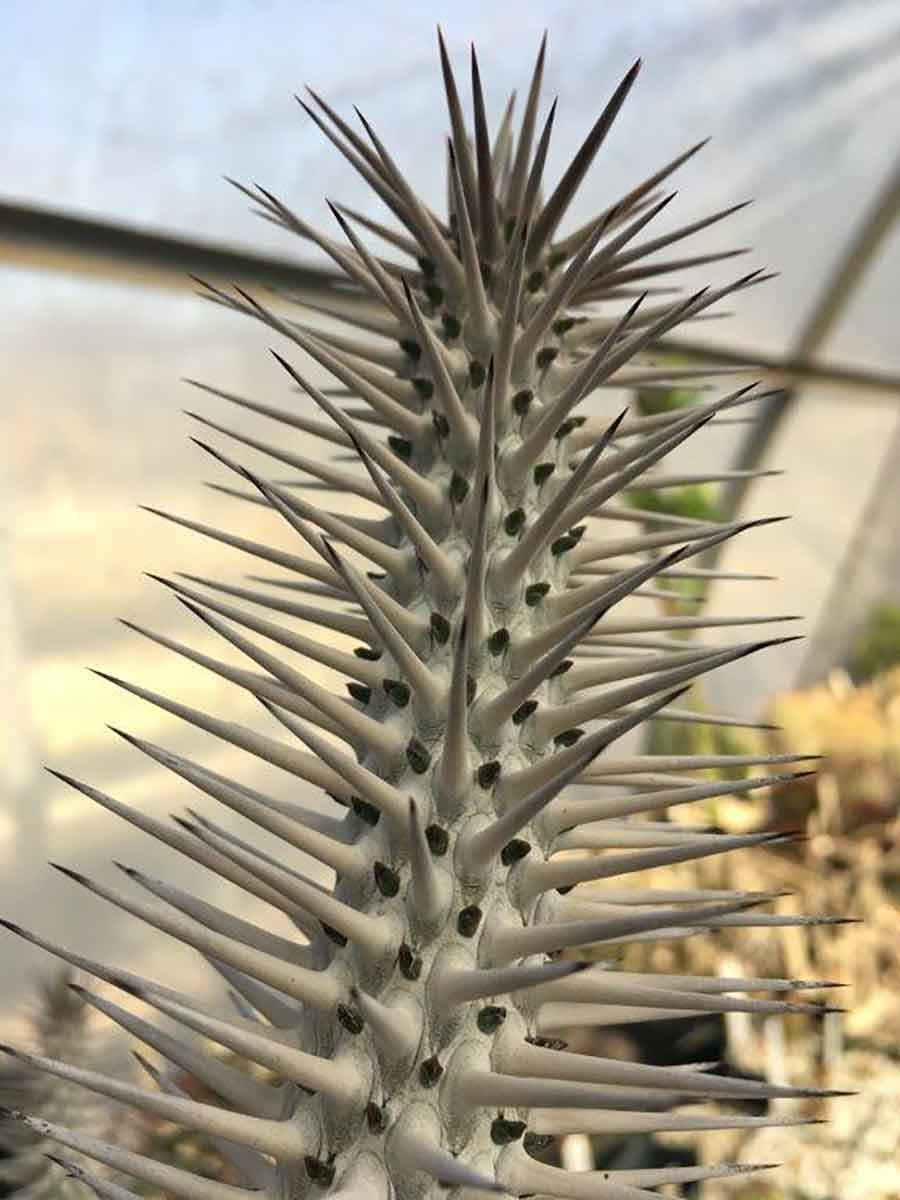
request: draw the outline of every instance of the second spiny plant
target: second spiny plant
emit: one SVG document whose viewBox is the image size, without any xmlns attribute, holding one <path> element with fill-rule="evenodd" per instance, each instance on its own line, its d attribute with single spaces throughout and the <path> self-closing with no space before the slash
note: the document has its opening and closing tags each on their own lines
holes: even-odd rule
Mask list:
<svg viewBox="0 0 900 1200">
<path fill-rule="evenodd" d="M 17 1112 L 41 1134 L 183 1200 L 328 1196 L 345 1200 L 472 1200 L 481 1194 L 637 1200 L 665 1183 L 684 1184 L 748 1169 L 728 1165 L 568 1173 L 538 1158 L 557 1135 L 640 1133 L 799 1122 L 805 1117 L 734 1115 L 734 1102 L 824 1093 L 721 1076 L 702 1066 L 670 1068 L 568 1052 L 561 1031 L 708 1013 L 822 1011 L 785 994 L 824 986 L 814 981 L 656 976 L 617 969 L 616 957 L 630 942 L 689 937 L 715 928 L 804 922 L 757 909 L 772 897 L 733 890 L 650 890 L 641 871 L 753 845 L 769 835 L 733 836 L 659 820 L 672 805 L 778 785 L 794 756 L 683 757 L 624 754 L 618 740 L 653 719 L 697 721 L 678 699 L 694 678 L 778 641 L 696 646 L 676 638 L 681 629 L 755 625 L 770 619 L 643 615 L 630 601 L 658 597 L 661 581 L 720 578 L 690 560 L 760 520 L 724 523 L 635 510 L 628 493 L 680 483 L 664 460 L 705 425 L 745 414 L 763 395 L 751 386 L 651 416 L 617 411 L 610 392 L 698 375 L 647 359 L 663 335 L 763 278 L 760 272 L 676 298 L 649 298 L 646 280 L 729 256 L 717 253 L 661 260 L 657 253 L 727 216 L 724 211 L 653 238 L 643 231 L 671 200 L 663 184 L 700 146 L 680 154 L 578 230 L 559 230 L 639 71 L 631 67 L 555 187 L 544 186 L 555 107 L 541 120 L 542 45 L 517 128 L 510 105 L 491 139 L 474 52 L 472 143 L 444 43 L 439 46 L 449 119 L 447 208 L 441 217 L 418 196 L 371 124 L 350 125 L 313 92 L 303 107 L 396 218 L 391 226 L 332 204 L 342 240 L 322 235 L 266 190 L 242 188 L 266 218 L 324 249 L 345 277 L 330 295 L 301 298 L 306 315 L 235 289 L 206 294 L 278 333 L 292 396 L 280 408 L 205 385 L 206 390 L 275 424 L 260 441 L 206 420 L 205 425 L 304 475 L 280 484 L 207 447 L 233 474 L 233 491 L 273 512 L 296 538 L 289 552 L 174 516 L 169 519 L 285 569 L 278 587 L 240 586 L 186 575 L 167 583 L 182 602 L 250 662 L 238 668 L 153 632 L 139 631 L 256 695 L 273 718 L 267 735 L 121 680 L 113 681 L 139 696 L 332 798 L 317 809 L 278 799 L 126 733 L 133 747 L 282 842 L 274 858 L 203 817 L 163 822 L 64 775 L 80 792 L 271 906 L 272 924 L 259 925 L 130 867 L 120 891 L 60 867 L 72 881 L 199 951 L 226 981 L 235 1007 L 209 1010 L 171 986 L 73 954 L 15 926 L 14 931 L 272 1074 L 251 1076 L 108 998 L 86 990 L 85 998 L 161 1056 L 148 1089 L 31 1054 L 31 1065 L 216 1140 L 247 1182 L 245 1188 L 212 1181 Z M 333 512 L 314 502 L 319 491 L 348 494 L 374 505 L 375 517 Z M 222 1103 L 200 1103 L 180 1093 L 165 1063 L 196 1076 Z M 699 768 L 758 765 L 767 771 L 732 783 L 697 777 Z M 312 679 L 306 660 L 343 674 L 349 695 L 335 694 Z M 131 1194 L 71 1167 L 104 1198 Z M 379 258 L 359 230 L 385 241 L 399 260 Z M 306 877 L 308 855 L 333 873 L 333 883 Z M 701 1100 L 729 1102 L 725 1115 L 683 1107 Z M 308 378 L 310 362 L 334 377 L 323 391 Z M 712 467 L 693 482 L 728 478 Z M 703 721 L 740 724 L 712 712 Z"/>
</svg>

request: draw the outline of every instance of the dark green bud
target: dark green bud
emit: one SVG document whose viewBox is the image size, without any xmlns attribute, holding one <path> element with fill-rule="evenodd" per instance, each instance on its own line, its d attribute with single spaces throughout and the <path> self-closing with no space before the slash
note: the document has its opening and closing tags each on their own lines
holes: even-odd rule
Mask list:
<svg viewBox="0 0 900 1200">
<path fill-rule="evenodd" d="M 536 365 L 539 370 L 546 369 L 555 360 L 559 353 L 559 348 L 549 346 L 541 348 L 536 355 Z"/>
<path fill-rule="evenodd" d="M 345 1004 L 338 1004 L 336 1011 L 337 1018 L 342 1027 L 352 1034 L 356 1035 L 363 1031 L 364 1023 L 359 1013 Z"/>
<path fill-rule="evenodd" d="M 422 1062 L 419 1071 L 419 1079 L 423 1087 L 428 1088 L 434 1087 L 439 1081 L 443 1074 L 443 1068 L 436 1055 Z"/>
<path fill-rule="evenodd" d="M 347 690 L 353 699 L 363 705 L 367 705 L 371 698 L 372 692 L 369 686 L 355 682 L 350 682 L 346 684 Z"/>
<path fill-rule="evenodd" d="M 501 1006 L 487 1005 L 480 1010 L 477 1017 L 477 1024 L 480 1031 L 487 1035 L 494 1033 L 505 1021 L 507 1014 L 506 1008 Z"/>
<path fill-rule="evenodd" d="M 492 1121 L 491 1130 L 491 1140 L 495 1145 L 504 1146 L 517 1141 L 524 1133 L 527 1127 L 526 1122 L 515 1120 L 510 1120 L 503 1117 L 497 1117 Z"/>
<path fill-rule="evenodd" d="M 565 534 L 553 541 L 550 548 L 552 556 L 558 557 L 574 547 L 578 542 L 569 535 Z"/>
<path fill-rule="evenodd" d="M 406 746 L 406 758 L 411 769 L 418 774 L 423 774 L 428 771 L 431 764 L 431 757 L 429 751 L 417 738 L 413 737 Z"/>
<path fill-rule="evenodd" d="M 370 1101 L 367 1105 L 366 1110 L 366 1118 L 369 1131 L 373 1134 L 383 1133 L 386 1126 L 386 1117 L 383 1109 L 373 1102 Z"/>
<path fill-rule="evenodd" d="M 481 764 L 478 769 L 477 774 L 478 783 L 483 789 L 487 790 L 494 786 L 501 773 L 501 764 L 496 760 Z"/>
<path fill-rule="evenodd" d="M 420 976 L 422 968 L 422 959 L 414 954 L 412 949 L 408 944 L 403 943 L 400 948 L 398 954 L 398 964 L 401 972 L 405 978 L 411 981 L 416 981 Z"/>
<path fill-rule="evenodd" d="M 514 537 L 520 533 L 525 523 L 525 513 L 524 509 L 520 507 L 513 510 L 508 514 L 504 520 L 504 530 L 509 536 Z"/>
<path fill-rule="evenodd" d="M 567 418 L 557 429 L 554 436 L 560 440 L 574 430 L 581 427 L 585 423 L 586 417 L 579 416 Z"/>
<path fill-rule="evenodd" d="M 401 460 L 407 462 L 411 459 L 413 451 L 412 443 L 405 439 L 395 435 L 390 435 L 387 440 L 390 447 Z"/>
<path fill-rule="evenodd" d="M 518 725 L 522 724 L 536 711 L 538 704 L 537 700 L 530 699 L 522 704 L 512 715 L 512 720 L 513 724 Z"/>
<path fill-rule="evenodd" d="M 425 836 L 431 853 L 436 857 L 443 857 L 447 852 L 449 845 L 449 837 L 447 831 L 436 824 L 431 824 L 425 830 Z"/>
<path fill-rule="evenodd" d="M 457 928 L 460 935 L 467 938 L 471 938 L 477 930 L 482 917 L 482 910 L 476 905 L 472 905 L 461 910 L 458 916 L 457 924 Z"/>
<path fill-rule="evenodd" d="M 304 1165 L 308 1178 L 321 1188 L 329 1188 L 334 1180 L 335 1170 L 334 1166 L 312 1156 L 304 1156 Z"/>
<path fill-rule="evenodd" d="M 531 849 L 530 844 L 525 840 L 516 838 L 507 843 L 503 848 L 501 852 L 501 861 L 503 865 L 508 867 L 513 865 L 529 854 Z"/>
<path fill-rule="evenodd" d="M 449 493 L 451 501 L 455 504 L 461 504 L 466 498 L 470 489 L 470 484 L 464 477 L 455 471 L 451 479 Z"/>
<path fill-rule="evenodd" d="M 554 474 L 556 468 L 555 464 L 548 462 L 536 464 L 533 470 L 533 476 L 536 486 L 540 487 L 548 478 Z"/>
<path fill-rule="evenodd" d="M 549 582 L 541 581 L 528 586 L 525 591 L 525 601 L 527 606 L 532 607 L 536 606 L 547 594 L 550 590 L 550 586 Z"/>
<path fill-rule="evenodd" d="M 396 707 L 400 708 L 404 708 L 408 705 L 411 694 L 410 689 L 407 684 L 401 681 L 393 679 L 383 679 L 382 686 L 384 691 Z"/>
<path fill-rule="evenodd" d="M 584 735 L 585 731 L 580 728 L 574 728 L 562 732 L 554 738 L 554 742 L 557 746 L 568 747 L 576 744 Z"/>
<path fill-rule="evenodd" d="M 573 659 L 563 659 L 551 672 L 549 678 L 561 676 L 570 670 L 573 665 Z"/>
<path fill-rule="evenodd" d="M 373 827 L 377 826 L 380 819 L 380 812 L 372 805 L 358 797 L 354 796 L 351 801 L 351 806 L 355 814 L 365 823 Z"/>
<path fill-rule="evenodd" d="M 534 398 L 534 392 L 530 389 L 524 389 L 515 394 L 512 401 L 513 410 L 519 416 L 524 416 L 527 412 Z"/>
<path fill-rule="evenodd" d="M 400 878 L 397 872 L 382 862 L 376 861 L 373 868 L 373 872 L 377 888 L 383 897 L 392 898 L 398 894 L 400 883 Z"/>
<path fill-rule="evenodd" d="M 487 642 L 488 648 L 491 654 L 497 655 L 503 652 L 509 644 L 510 638 L 509 632 L 506 628 L 502 628 L 495 631 L 488 637 Z"/>
<path fill-rule="evenodd" d="M 462 329 L 461 324 L 456 317 L 448 313 L 444 313 L 441 318 L 442 323 L 445 335 L 448 340 L 454 340 L 460 336 Z"/>
<path fill-rule="evenodd" d="M 437 612 L 432 612 L 430 616 L 430 628 L 433 639 L 440 644 L 445 644 L 449 639 L 451 632 L 451 627 L 447 619 Z"/>
</svg>

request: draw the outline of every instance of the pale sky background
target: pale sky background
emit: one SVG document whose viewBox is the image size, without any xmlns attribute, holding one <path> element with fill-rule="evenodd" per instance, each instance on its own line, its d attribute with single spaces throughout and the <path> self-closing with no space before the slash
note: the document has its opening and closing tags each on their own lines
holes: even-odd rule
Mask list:
<svg viewBox="0 0 900 1200">
<path fill-rule="evenodd" d="M 781 278 L 741 298 L 734 319 L 704 327 L 704 335 L 786 350 L 852 228 L 895 164 L 900 126 L 900 10 L 894 0 L 632 0 L 626 3 L 355 3 L 141 0 L 0 2 L 0 192 L 11 198 L 300 257 L 308 251 L 251 217 L 221 175 L 262 182 L 306 217 L 329 226 L 325 194 L 381 212 L 291 98 L 308 81 L 349 117 L 356 102 L 386 138 L 418 187 L 440 205 L 444 113 L 433 30 L 440 19 L 462 76 L 468 39 L 475 39 L 495 120 L 511 87 L 525 88 L 542 29 L 551 31 L 545 97 L 561 97 L 549 175 L 563 168 L 615 84 L 639 53 L 645 69 L 570 218 L 577 223 L 692 142 L 710 133 L 714 141 L 677 179 L 681 194 L 665 216 L 673 224 L 752 196 L 757 202 L 703 242 L 705 248 L 752 245 L 748 263 L 781 270 Z M 266 353 L 268 338 L 191 297 L 0 265 L 4 398 L 0 407 L 0 706 L 7 749 L 0 760 L 0 913 L 78 949 L 162 979 L 199 971 L 193 956 L 87 895 L 43 865 L 48 857 L 113 881 L 112 857 L 150 869 L 252 915 L 260 908 L 42 774 L 44 760 L 160 817 L 198 799 L 113 738 L 104 723 L 113 722 L 288 796 L 295 786 L 103 684 L 84 669 L 93 664 L 237 720 L 260 722 L 251 701 L 114 624 L 121 615 L 219 652 L 140 571 L 194 570 L 236 580 L 254 564 L 156 521 L 134 507 L 143 502 L 262 535 L 264 519 L 200 487 L 200 479 L 220 478 L 187 439 L 185 375 L 278 401 L 286 392 Z M 818 611 L 897 417 L 889 402 L 809 391 L 772 451 L 772 464 L 792 470 L 751 498 L 752 512 L 794 512 L 795 520 L 742 546 L 739 563 L 781 574 L 762 603 L 772 611 Z M 896 322 L 900 235 L 893 235 L 826 350 L 833 358 L 900 372 Z M 746 667 L 722 683 L 723 694 L 750 712 L 795 672 L 800 651 Z M 7 1021 L 47 959 L 0 932 L 0 1023 Z M 761 604 L 732 592 L 716 598 L 719 611 L 747 611 Z M 226 409 L 204 399 L 201 411 L 221 418 Z"/>
</svg>

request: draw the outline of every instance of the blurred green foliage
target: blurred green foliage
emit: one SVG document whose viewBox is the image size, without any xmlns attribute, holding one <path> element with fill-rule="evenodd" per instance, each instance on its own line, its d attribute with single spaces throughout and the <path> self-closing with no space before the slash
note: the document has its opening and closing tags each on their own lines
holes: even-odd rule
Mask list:
<svg viewBox="0 0 900 1200">
<path fill-rule="evenodd" d="M 641 415 L 646 416 L 652 416 L 688 407 L 697 401 L 697 392 L 687 388 L 647 388 L 637 390 L 635 394 L 635 404 Z"/>
<path fill-rule="evenodd" d="M 854 647 L 849 665 L 852 676 L 858 682 L 866 681 L 883 671 L 900 664 L 900 603 L 889 601 L 876 605 Z"/>
<path fill-rule="evenodd" d="M 717 497 L 717 490 L 714 485 L 707 484 L 657 489 L 636 489 L 630 493 L 632 505 L 640 510 L 711 521 L 718 521 L 721 517 L 721 509 Z"/>
</svg>

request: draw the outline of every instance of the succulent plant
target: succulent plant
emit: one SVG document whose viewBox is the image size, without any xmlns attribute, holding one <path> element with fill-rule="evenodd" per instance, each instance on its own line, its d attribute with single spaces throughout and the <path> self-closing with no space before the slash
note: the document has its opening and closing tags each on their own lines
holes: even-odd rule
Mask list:
<svg viewBox="0 0 900 1200">
<path fill-rule="evenodd" d="M 284 409 L 209 387 L 211 393 L 343 452 L 337 463 L 205 423 L 319 483 L 277 484 L 207 447 L 237 478 L 237 491 L 284 518 L 303 553 L 286 552 L 175 516 L 177 523 L 287 569 L 281 587 L 266 590 L 186 576 L 169 584 L 182 602 L 260 670 L 236 668 L 155 633 L 141 632 L 254 694 L 283 730 L 279 739 L 116 679 L 123 688 L 331 796 L 329 813 L 277 799 L 127 733 L 136 749 L 283 842 L 281 857 L 271 857 L 205 819 L 166 824 L 64 775 L 83 794 L 271 905 L 295 933 L 263 927 L 129 867 L 122 892 L 60 867 L 74 882 L 199 951 L 228 982 L 237 1012 L 208 1011 L 178 991 L 14 930 L 183 1026 L 276 1073 L 277 1085 L 248 1076 L 99 994 L 85 993 L 91 1004 L 221 1098 L 221 1106 L 190 1100 L 152 1067 L 162 1090 L 145 1089 L 40 1056 L 22 1056 L 34 1067 L 216 1139 L 247 1180 L 246 1189 L 214 1181 L 16 1113 L 45 1136 L 184 1200 L 263 1196 L 401 1200 L 494 1194 L 626 1200 L 659 1195 L 654 1189 L 747 1170 L 733 1165 L 568 1173 L 536 1155 L 557 1134 L 699 1129 L 804 1120 L 682 1112 L 685 1102 L 814 1096 L 826 1093 L 715 1075 L 703 1064 L 674 1069 L 568 1052 L 560 1031 L 703 1013 L 821 1011 L 784 994 L 824 986 L 813 981 L 640 975 L 615 968 L 623 944 L 791 920 L 755 910 L 767 894 L 642 888 L 641 870 L 754 845 L 771 835 L 727 836 L 658 820 L 670 805 L 779 784 L 799 755 L 740 757 L 768 771 L 734 783 L 691 775 L 728 757 L 625 755 L 615 743 L 654 718 L 698 720 L 676 700 L 693 679 L 784 638 L 718 647 L 684 645 L 674 631 L 778 620 L 621 615 L 620 602 L 654 594 L 654 580 L 720 577 L 689 565 L 692 557 L 762 521 L 721 522 L 634 510 L 627 493 L 667 483 L 654 468 L 690 437 L 760 399 L 754 385 L 652 415 L 582 416 L 578 406 L 600 389 L 670 384 L 698 372 L 649 365 L 645 356 L 668 331 L 764 278 L 758 270 L 722 287 L 647 303 L 646 279 L 728 256 L 647 259 L 723 218 L 724 211 L 645 241 L 639 235 L 672 199 L 659 188 L 700 146 L 680 154 L 586 224 L 563 237 L 557 231 L 639 72 L 630 68 L 547 199 L 541 189 L 556 105 L 538 127 L 544 48 L 542 44 L 516 134 L 510 104 L 491 142 L 476 57 L 471 57 L 475 139 L 470 143 L 454 74 L 441 40 L 441 66 L 449 109 L 448 212 L 442 219 L 420 198 L 365 117 L 359 133 L 313 92 L 305 110 L 395 215 L 394 227 L 332 204 L 347 245 L 323 236 L 263 188 L 241 188 L 268 219 L 324 249 L 346 276 L 346 285 L 305 304 L 347 328 L 339 335 L 288 317 L 282 304 L 206 285 L 207 296 L 285 336 L 292 358 L 275 355 L 298 390 Z M 382 510 L 379 518 L 327 511 L 309 499 L 317 487 L 366 499 Z M 335 694 L 309 677 L 296 655 L 344 674 L 350 697 Z M 362 227 L 403 255 L 404 266 L 376 256 L 361 239 Z M 338 387 L 320 390 L 305 374 L 308 358 L 333 375 Z M 332 887 L 304 875 L 304 854 L 335 872 Z M 77 1169 L 100 1197 L 130 1195 Z M 319 626 L 319 640 L 297 631 L 285 617 Z"/>
</svg>

